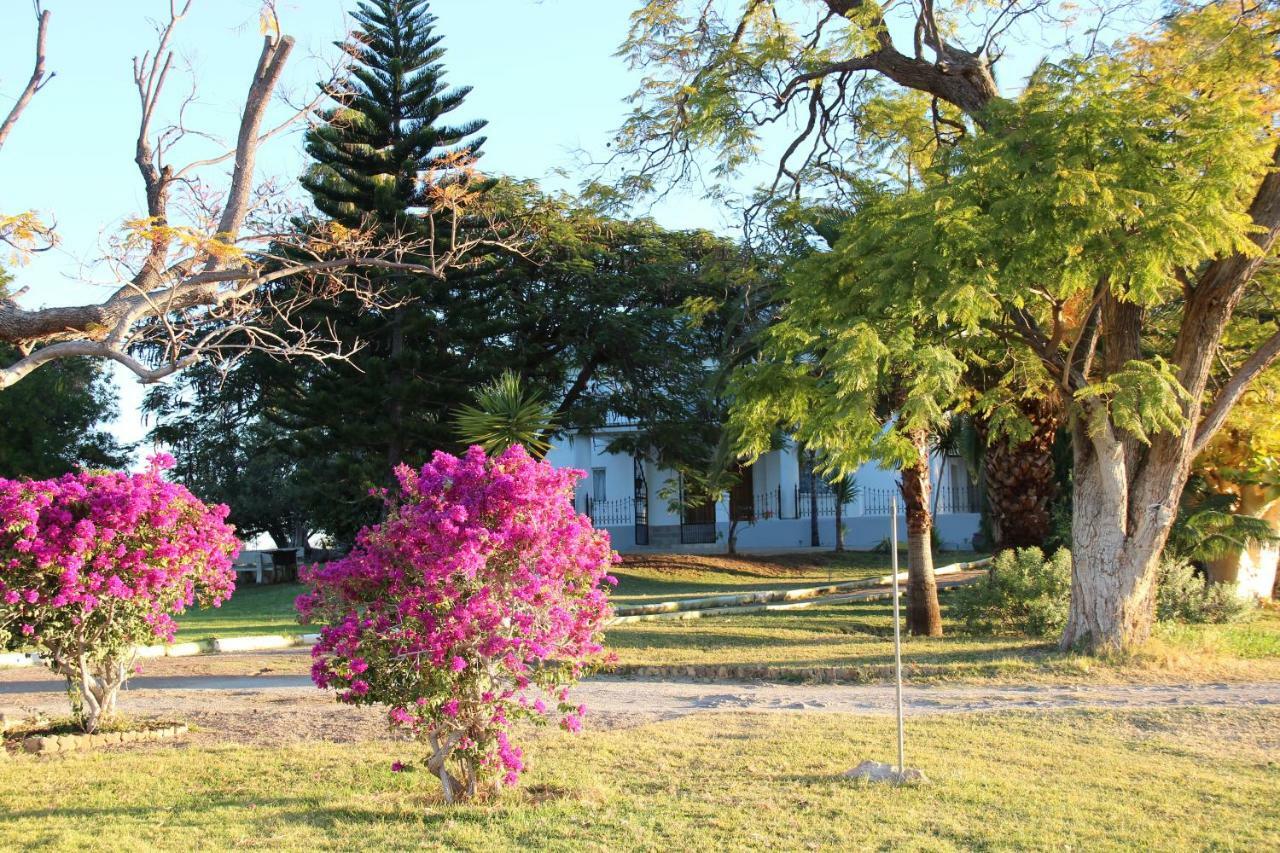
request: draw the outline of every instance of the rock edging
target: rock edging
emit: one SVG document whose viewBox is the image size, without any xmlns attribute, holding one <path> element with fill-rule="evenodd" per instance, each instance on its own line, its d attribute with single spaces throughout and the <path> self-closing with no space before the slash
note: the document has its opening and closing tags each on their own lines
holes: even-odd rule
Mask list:
<svg viewBox="0 0 1280 853">
<path fill-rule="evenodd" d="M 55 753 L 80 751 L 118 744 L 167 740 L 182 736 L 190 730 L 186 724 L 175 725 L 132 731 L 113 732 L 89 734 L 35 735 L 24 738 L 22 742 L 23 751 L 35 755 L 46 755 Z"/>
</svg>

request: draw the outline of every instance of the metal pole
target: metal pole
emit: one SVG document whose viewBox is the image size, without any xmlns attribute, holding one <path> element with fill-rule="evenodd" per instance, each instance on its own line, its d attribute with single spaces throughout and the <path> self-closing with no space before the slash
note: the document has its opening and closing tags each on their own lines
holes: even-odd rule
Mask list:
<svg viewBox="0 0 1280 853">
<path fill-rule="evenodd" d="M 904 759 L 904 729 L 902 687 L 902 675 L 899 590 L 898 573 L 899 569 L 898 554 L 897 503 L 895 495 L 891 500 L 891 562 L 892 570 L 895 670 L 897 727 L 898 771 L 900 781 L 905 768 Z"/>
</svg>

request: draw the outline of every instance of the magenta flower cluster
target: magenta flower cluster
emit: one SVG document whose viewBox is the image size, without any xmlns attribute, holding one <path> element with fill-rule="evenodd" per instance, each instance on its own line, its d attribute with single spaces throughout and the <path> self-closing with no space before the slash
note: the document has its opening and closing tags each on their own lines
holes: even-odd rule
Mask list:
<svg viewBox="0 0 1280 853">
<path fill-rule="evenodd" d="M 616 558 L 606 535 L 573 509 L 573 486 L 583 473 L 535 461 L 518 445 L 493 459 L 474 446 L 461 458 L 439 452 L 417 473 L 403 466 L 396 472 L 401 492 L 391 500 L 386 521 L 362 531 L 352 552 L 339 561 L 304 569 L 304 578 L 315 588 L 296 602 L 303 620 L 327 623 L 314 650 L 313 680 L 318 687 L 336 689 L 340 702 L 387 704 L 390 721 L 433 747 L 428 766 L 437 776 L 445 766 L 456 768 L 463 785 L 482 777 L 514 784 L 525 764 L 521 750 L 509 740 L 510 725 L 518 718 L 559 718 L 563 727 L 577 731 L 584 708 L 568 703 L 568 687 L 588 668 L 604 660 L 601 630 L 611 611 L 603 585 L 617 582 L 608 573 Z"/>
<path fill-rule="evenodd" d="M 148 471 L 135 474 L 82 471 L 43 481 L 0 479 L 0 642 L 10 647 L 33 646 L 50 655 L 76 661 L 84 653 L 95 659 L 126 653 L 133 645 L 172 640 L 176 627 L 173 617 L 195 602 L 217 605 L 230 596 L 235 584 L 231 565 L 238 548 L 233 528 L 226 523 L 227 506 L 206 506 L 182 486 L 165 480 L 162 473 L 174 460 L 163 453 L 151 459 Z"/>
</svg>

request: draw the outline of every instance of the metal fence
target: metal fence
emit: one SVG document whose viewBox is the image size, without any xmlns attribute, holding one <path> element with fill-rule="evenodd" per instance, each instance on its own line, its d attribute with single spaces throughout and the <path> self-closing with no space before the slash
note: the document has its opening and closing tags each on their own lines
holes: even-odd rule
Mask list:
<svg viewBox="0 0 1280 853">
<path fill-rule="evenodd" d="M 815 503 L 818 517 L 833 517 L 836 513 L 837 497 L 829 491 L 819 491 L 816 496 L 795 486 L 790 504 L 784 503 L 781 487 L 752 494 L 750 505 L 745 505 L 740 496 L 732 495 L 729 502 L 729 518 L 750 523 L 773 519 L 795 519 L 812 517 Z M 589 516 L 596 527 L 618 527 L 642 524 L 647 528 L 649 520 L 643 501 L 640 516 L 636 516 L 636 498 L 628 497 L 610 500 L 595 500 L 588 496 L 583 499 L 582 512 Z M 853 501 L 842 506 L 841 514 L 847 518 L 863 516 L 888 516 L 895 500 L 901 512 L 902 498 L 897 488 L 878 489 L 861 489 Z M 959 488 L 939 487 L 932 496 L 931 507 L 936 515 L 975 513 L 980 510 L 976 487 Z M 699 518 L 683 520 L 684 527 L 699 529 L 688 534 L 698 541 L 714 536 L 714 523 Z"/>
<path fill-rule="evenodd" d="M 585 500 L 584 513 L 590 517 L 596 527 L 618 527 L 636 524 L 635 499 L 630 497 L 611 500 L 595 500 L 589 496 Z"/>
</svg>

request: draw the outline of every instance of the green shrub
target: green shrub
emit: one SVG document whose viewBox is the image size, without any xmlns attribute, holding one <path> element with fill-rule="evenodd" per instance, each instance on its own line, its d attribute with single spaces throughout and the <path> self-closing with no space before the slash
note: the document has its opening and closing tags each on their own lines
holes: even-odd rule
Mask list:
<svg viewBox="0 0 1280 853">
<path fill-rule="evenodd" d="M 1031 548 L 1003 551 L 994 558 L 988 580 L 961 587 L 953 596 L 953 612 L 973 631 L 981 633 L 1020 633 L 1043 638 L 1060 631 L 1067 621 L 1071 578 L 1071 554 L 1065 549 L 1060 549 L 1047 559 L 1039 548 Z"/>
<path fill-rule="evenodd" d="M 1238 596 L 1235 584 L 1224 583 L 1210 584 L 1186 561 L 1166 560 L 1159 569 L 1156 599 L 1156 616 L 1159 621 L 1172 621 L 1190 623 L 1225 623 L 1239 621 L 1253 609 L 1254 602 Z"/>
</svg>

